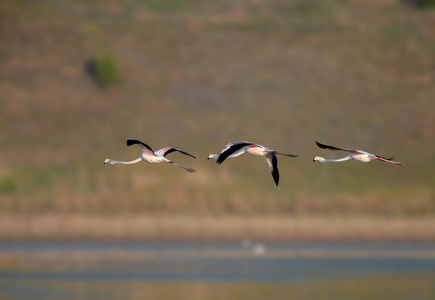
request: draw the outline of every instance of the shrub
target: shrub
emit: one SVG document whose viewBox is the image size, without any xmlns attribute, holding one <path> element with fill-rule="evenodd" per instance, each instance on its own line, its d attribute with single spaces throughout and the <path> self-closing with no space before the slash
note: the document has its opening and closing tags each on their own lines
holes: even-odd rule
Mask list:
<svg viewBox="0 0 435 300">
<path fill-rule="evenodd" d="M 17 190 L 17 185 L 15 179 L 9 176 L 0 179 L 0 193 L 5 194 L 12 194 L 16 192 Z"/>
<path fill-rule="evenodd" d="M 435 0 L 418 0 L 417 3 L 418 6 L 422 8 L 434 8 L 435 6 Z"/>
<path fill-rule="evenodd" d="M 86 67 L 87 71 L 96 81 L 99 85 L 105 88 L 117 83 L 121 81 L 122 76 L 115 56 L 107 52 L 99 52 L 91 59 L 87 63 Z"/>
<path fill-rule="evenodd" d="M 429 8 L 435 8 L 435 0 L 401 0 L 405 3 L 409 5 L 412 5 L 418 8 L 424 9 Z"/>
</svg>

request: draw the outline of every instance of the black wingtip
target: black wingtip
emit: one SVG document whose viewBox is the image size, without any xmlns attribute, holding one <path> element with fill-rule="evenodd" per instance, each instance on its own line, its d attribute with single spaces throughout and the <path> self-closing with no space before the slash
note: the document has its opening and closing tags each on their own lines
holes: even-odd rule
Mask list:
<svg viewBox="0 0 435 300">
<path fill-rule="evenodd" d="M 349 149 L 345 149 L 332 146 L 323 144 L 316 141 L 317 146 L 323 149 L 326 149 L 336 151 L 353 151 Z"/>
<path fill-rule="evenodd" d="M 224 158 L 220 155 L 216 161 L 216 163 L 220 165 L 221 164 L 222 164 L 225 159 L 226 158 Z"/>
<path fill-rule="evenodd" d="M 129 146 L 134 145 L 132 144 L 137 144 L 139 141 L 135 139 L 131 138 L 127 138 L 126 145 Z"/>
<path fill-rule="evenodd" d="M 320 143 L 316 141 L 315 142 L 318 147 L 319 147 L 324 149 L 325 147 L 325 145 Z"/>
<path fill-rule="evenodd" d="M 276 174 L 273 174 L 275 173 L 271 172 L 272 174 L 272 176 L 277 187 L 278 187 L 279 183 L 279 179 L 278 176 L 280 175 Z"/>
</svg>

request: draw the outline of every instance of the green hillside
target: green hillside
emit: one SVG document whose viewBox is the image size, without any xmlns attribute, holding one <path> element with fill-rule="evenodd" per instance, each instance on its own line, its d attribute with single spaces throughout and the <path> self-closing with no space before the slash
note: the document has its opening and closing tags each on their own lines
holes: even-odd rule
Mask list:
<svg viewBox="0 0 435 300">
<path fill-rule="evenodd" d="M 435 214 L 435 157 L 435 10 L 419 8 L 400 1 L 284 1 L 205 1 L 193 0 L 149 1 L 22 0 L 0 1 L 0 211 L 6 214 L 71 212 L 76 213 L 147 213 L 275 215 L 279 214 L 363 214 L 413 216 Z M 219 153 L 227 143 L 235 140 L 248 140 L 282 152 L 299 154 L 298 158 L 279 157 L 280 185 L 276 188 L 264 159 L 250 156 L 229 159 L 219 166 L 207 158 L 208 153 Z M 129 166 L 103 165 L 104 159 L 133 160 L 141 154 L 139 147 L 125 147 L 128 136 L 144 141 L 156 150 L 165 146 L 177 147 L 197 156 L 197 160 L 175 153 L 170 155 L 174 161 L 197 170 L 194 175 L 169 165 L 140 164 Z M 340 147 L 361 149 L 404 162 L 405 167 L 376 162 L 365 164 L 353 161 L 334 164 L 312 163 L 314 155 L 335 158 L 345 154 L 319 149 L 315 140 Z M 106 66 L 93 73 L 89 71 L 89 62 L 102 59 Z M 107 83 L 99 85 L 98 76 L 115 76 Z"/>
</svg>

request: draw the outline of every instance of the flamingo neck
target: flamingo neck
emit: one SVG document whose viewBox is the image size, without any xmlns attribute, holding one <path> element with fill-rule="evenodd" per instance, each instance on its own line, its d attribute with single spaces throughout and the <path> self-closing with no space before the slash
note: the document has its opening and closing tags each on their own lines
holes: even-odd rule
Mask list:
<svg viewBox="0 0 435 300">
<path fill-rule="evenodd" d="M 346 161 L 352 158 L 351 157 L 349 154 L 348 156 L 342 157 L 344 158 L 332 159 L 325 159 L 325 158 L 322 160 L 318 160 L 321 162 L 339 162 Z"/>
<path fill-rule="evenodd" d="M 236 152 L 229 156 L 229 157 L 234 158 L 232 157 L 237 157 L 245 153 L 246 152 L 247 152 L 246 150 L 242 148 L 242 149 Z"/>
<path fill-rule="evenodd" d="M 231 158 L 236 157 L 241 155 L 246 152 L 244 151 L 246 150 L 243 149 L 239 150 L 239 151 L 232 154 L 227 157 Z M 221 154 L 209 154 L 208 159 L 218 159 L 220 155 Z"/>
<path fill-rule="evenodd" d="M 142 161 L 142 158 L 140 157 L 132 161 L 115 161 L 113 160 L 109 163 L 114 164 L 134 164 Z"/>
</svg>

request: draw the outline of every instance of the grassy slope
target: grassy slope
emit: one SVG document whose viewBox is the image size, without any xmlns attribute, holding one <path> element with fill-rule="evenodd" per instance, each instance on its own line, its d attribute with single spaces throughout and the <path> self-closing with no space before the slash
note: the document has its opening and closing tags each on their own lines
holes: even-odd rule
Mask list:
<svg viewBox="0 0 435 300">
<path fill-rule="evenodd" d="M 169 1 L 162 5 L 159 1 L 129 1 L 127 5 L 113 1 L 64 1 L 3 1 L 0 5 L 0 140 L 0 209 L 4 212 L 170 212 L 215 214 L 350 213 L 418 215 L 435 213 L 433 145 L 435 128 L 434 118 L 435 12 L 419 10 L 391 1 L 312 1 L 308 4 L 304 1 Z M 242 157 L 219 166 L 205 159 L 208 153 L 220 151 L 227 142 L 239 139 L 253 141 L 281 151 L 299 154 L 299 159 L 279 158 L 281 177 L 280 187 L 276 189 L 263 159 Z M 135 159 L 141 150 L 124 146 L 127 136 L 141 139 L 155 148 L 172 145 L 197 155 L 197 161 L 174 153 L 173 159 L 184 165 L 196 168 L 198 173 L 189 174 L 170 166 L 155 165 L 109 166 L 101 164 L 106 157 L 122 160 Z M 338 153 L 330 153 L 315 146 L 314 140 L 345 147 L 360 148 L 384 156 L 393 155 L 407 165 L 403 167 L 378 163 L 312 164 L 312 156 L 338 157 Z M 84 71 L 84 62 L 102 49 L 115 54 L 123 71 L 123 83 L 106 90 L 99 89 Z"/>
</svg>

